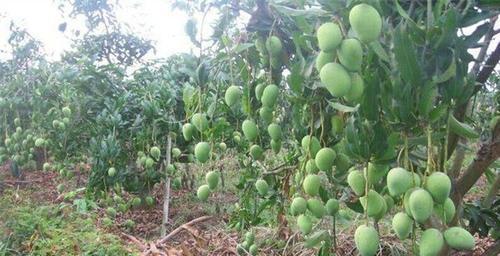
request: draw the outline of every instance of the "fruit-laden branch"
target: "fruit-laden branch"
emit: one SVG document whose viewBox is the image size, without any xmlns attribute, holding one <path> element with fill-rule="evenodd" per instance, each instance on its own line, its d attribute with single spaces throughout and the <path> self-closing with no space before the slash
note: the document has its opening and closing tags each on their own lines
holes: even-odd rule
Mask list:
<svg viewBox="0 0 500 256">
<path fill-rule="evenodd" d="M 473 161 L 467 168 L 463 173 L 463 175 L 457 180 L 455 184 L 453 193 L 452 198 L 456 205 L 460 203 L 463 197 L 471 188 L 476 182 L 492 163 L 500 157 L 500 123 L 497 123 L 492 133 L 492 136 L 489 142 L 482 144 L 477 152 L 475 157 Z"/>
</svg>

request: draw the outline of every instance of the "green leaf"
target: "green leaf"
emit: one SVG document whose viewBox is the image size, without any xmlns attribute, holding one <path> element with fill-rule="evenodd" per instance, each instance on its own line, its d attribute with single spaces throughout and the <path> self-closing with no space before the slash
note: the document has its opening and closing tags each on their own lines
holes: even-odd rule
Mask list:
<svg viewBox="0 0 500 256">
<path fill-rule="evenodd" d="M 337 102 L 328 102 L 331 107 L 339 111 L 344 112 L 355 112 L 359 110 L 360 105 L 358 104 L 354 107 L 347 106 Z"/>
<path fill-rule="evenodd" d="M 254 46 L 254 44 L 252 43 L 242 43 L 244 44 L 239 44 L 233 49 L 234 53 L 239 53 L 244 51 Z"/>
<path fill-rule="evenodd" d="M 325 230 L 321 230 L 317 231 L 308 237 L 304 242 L 304 246 L 307 248 L 312 248 L 319 244 L 321 242 L 327 239 L 328 239 L 329 236 L 327 231 Z"/>
<path fill-rule="evenodd" d="M 451 62 L 447 69 L 442 73 L 433 77 L 433 82 L 436 83 L 442 83 L 449 80 L 450 79 L 456 75 L 456 62 L 454 56 L 451 58 Z"/>
<path fill-rule="evenodd" d="M 294 17 L 295 16 L 302 16 L 306 18 L 317 18 L 317 16 L 321 16 L 328 15 L 328 12 L 319 8 L 311 8 L 303 10 L 297 9 L 295 9 L 281 5 L 273 4 L 269 4 L 280 13 Z"/>
<path fill-rule="evenodd" d="M 406 26 L 401 25 L 395 30 L 394 39 L 394 50 L 395 58 L 397 62 L 401 77 L 404 81 L 410 84 L 414 87 L 422 84 L 423 72 L 420 65 L 417 60 L 417 53 L 413 43 L 409 36 Z"/>
<path fill-rule="evenodd" d="M 382 46 L 379 41 L 374 41 L 369 44 L 369 46 L 375 53 L 380 59 L 386 62 L 390 62 L 389 56 L 385 50 Z"/>
</svg>

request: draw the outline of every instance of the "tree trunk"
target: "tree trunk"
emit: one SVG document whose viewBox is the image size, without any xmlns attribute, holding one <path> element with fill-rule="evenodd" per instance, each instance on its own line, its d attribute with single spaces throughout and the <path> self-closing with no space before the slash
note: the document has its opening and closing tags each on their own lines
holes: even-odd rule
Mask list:
<svg viewBox="0 0 500 256">
<path fill-rule="evenodd" d="M 167 147 L 166 149 L 164 166 L 165 166 L 166 177 L 164 190 L 163 207 L 163 215 L 161 231 L 161 235 L 162 237 L 166 235 L 166 229 L 168 222 L 169 209 L 170 193 L 170 177 L 168 173 L 168 167 L 171 163 L 171 138 L 170 133 L 167 138 Z"/>
</svg>

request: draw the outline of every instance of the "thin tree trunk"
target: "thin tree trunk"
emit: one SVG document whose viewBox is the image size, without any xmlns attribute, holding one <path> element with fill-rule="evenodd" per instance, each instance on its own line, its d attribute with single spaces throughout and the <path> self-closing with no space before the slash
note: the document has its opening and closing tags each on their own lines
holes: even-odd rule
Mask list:
<svg viewBox="0 0 500 256">
<path fill-rule="evenodd" d="M 170 177 L 168 173 L 168 167 L 171 163 L 171 138 L 170 133 L 167 138 L 167 146 L 165 154 L 165 160 L 164 164 L 165 168 L 166 176 L 164 191 L 163 206 L 163 215 L 161 231 L 161 235 L 162 237 L 166 235 L 166 229 L 168 222 L 169 209 L 170 193 Z"/>
</svg>

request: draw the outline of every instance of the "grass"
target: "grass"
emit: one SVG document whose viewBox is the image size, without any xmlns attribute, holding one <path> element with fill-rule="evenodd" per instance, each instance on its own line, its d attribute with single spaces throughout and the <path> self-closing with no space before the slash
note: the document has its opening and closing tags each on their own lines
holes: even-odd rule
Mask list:
<svg viewBox="0 0 500 256">
<path fill-rule="evenodd" d="M 84 214 L 76 212 L 71 205 L 59 204 L 38 204 L 29 200 L 29 192 L 20 192 L 19 197 L 12 191 L 7 191 L 0 198 L 0 255 L 137 255 L 134 251 L 122 244 L 121 239 L 98 228 L 95 223 L 95 214 Z M 22 200 L 13 200 L 13 198 L 22 198 Z"/>
</svg>

